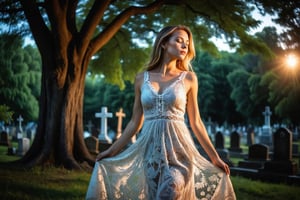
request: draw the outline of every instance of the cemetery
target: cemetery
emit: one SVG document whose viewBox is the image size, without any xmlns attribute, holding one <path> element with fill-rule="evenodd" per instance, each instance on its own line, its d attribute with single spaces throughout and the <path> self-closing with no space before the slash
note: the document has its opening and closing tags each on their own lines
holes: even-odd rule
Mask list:
<svg viewBox="0 0 300 200">
<path fill-rule="evenodd" d="M 149 58 L 155 35 L 165 26 L 180 24 L 188 26 L 195 37 L 191 43 L 192 34 L 188 34 L 189 38 L 186 43 L 177 37 L 176 43 L 185 43 L 186 51 L 180 51 L 181 58 L 172 57 L 172 65 L 177 71 L 187 70 L 185 64 L 191 64 L 199 85 L 197 100 L 201 116 L 211 141 L 220 157 L 230 168 L 230 177 L 238 200 L 263 200 L 300 199 L 300 67 L 299 2 L 292 0 L 266 1 L 262 0 L 246 1 L 177 1 L 173 0 L 137 1 L 14 1 L 4 0 L 0 12 L 0 72 L 0 199 L 69 199 L 73 200 L 84 199 L 97 155 L 107 149 L 121 136 L 128 121 L 135 110 L 131 110 L 137 90 L 134 84 L 136 74 L 144 70 Z M 200 154 L 210 160 L 195 137 L 195 144 Z M 169 59 L 159 59 L 153 67 L 172 66 L 159 64 Z M 163 57 L 169 54 L 161 54 L 168 45 L 161 45 L 158 54 Z M 136 134 L 125 148 L 135 143 L 140 136 Z M 165 103 L 159 94 L 158 104 Z M 192 60 L 188 63 L 190 54 L 196 55 Z M 192 102 L 188 95 L 187 102 Z M 189 121 L 185 119 L 189 129 Z M 189 50 L 194 46 L 194 52 Z"/>
<path fill-rule="evenodd" d="M 230 167 L 232 176 L 240 176 L 256 180 L 296 185 L 300 185 L 300 172 L 299 168 L 300 156 L 299 146 L 300 136 L 298 129 L 290 130 L 285 127 L 272 127 L 270 123 L 270 112 L 267 106 L 264 113 L 265 121 L 263 127 L 256 127 L 247 132 L 246 127 L 237 127 L 232 130 L 227 130 L 223 127 L 219 127 L 213 126 L 211 122 L 207 127 L 211 139 L 219 155 Z M 107 107 L 102 107 L 100 113 L 95 113 L 95 118 L 100 118 L 100 124 L 93 124 L 89 120 L 84 135 L 84 141 L 90 153 L 95 156 L 100 152 L 108 148 L 122 133 L 122 123 L 123 119 L 126 115 L 121 107 L 117 113 L 109 112 Z M 7 147 L 7 155 L 22 157 L 28 150 L 35 135 L 35 126 L 22 126 L 22 116 L 18 116 L 18 127 L 2 127 L 2 131 L 0 137 L 0 145 Z M 110 118 L 114 118 L 118 120 L 117 130 L 108 132 L 108 127 L 107 123 Z M 94 136 L 92 132 L 93 127 L 98 127 L 98 137 Z M 201 147 L 196 143 L 200 153 L 207 157 Z M 132 143 L 135 143 L 135 138 L 132 138 Z M 14 142 L 18 146 L 12 146 Z M 229 135 L 224 134 L 226 131 Z"/>
</svg>

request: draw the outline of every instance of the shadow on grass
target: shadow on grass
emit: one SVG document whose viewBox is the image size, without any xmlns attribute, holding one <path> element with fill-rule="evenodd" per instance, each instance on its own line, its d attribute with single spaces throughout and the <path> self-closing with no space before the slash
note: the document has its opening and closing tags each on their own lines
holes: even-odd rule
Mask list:
<svg viewBox="0 0 300 200">
<path fill-rule="evenodd" d="M 1 199 L 9 200 L 12 199 L 23 199 L 21 200 L 29 199 L 33 200 L 37 199 L 41 200 L 52 199 L 84 199 L 88 184 L 89 183 L 90 173 L 86 172 L 70 171 L 60 168 L 56 168 L 52 167 L 46 169 L 39 168 L 41 167 L 36 167 L 30 170 L 18 169 L 16 168 L 8 169 L 2 165 L 0 165 L 0 185 L 1 185 L 0 189 Z"/>
</svg>

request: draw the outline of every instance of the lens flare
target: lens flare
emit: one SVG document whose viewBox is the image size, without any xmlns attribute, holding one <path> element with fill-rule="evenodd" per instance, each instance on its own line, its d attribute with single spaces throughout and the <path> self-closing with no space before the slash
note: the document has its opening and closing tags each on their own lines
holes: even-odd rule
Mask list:
<svg viewBox="0 0 300 200">
<path fill-rule="evenodd" d="M 298 60 L 296 56 L 292 54 L 291 54 L 286 57 L 286 61 L 287 67 L 294 68 L 297 66 L 298 62 Z"/>
</svg>

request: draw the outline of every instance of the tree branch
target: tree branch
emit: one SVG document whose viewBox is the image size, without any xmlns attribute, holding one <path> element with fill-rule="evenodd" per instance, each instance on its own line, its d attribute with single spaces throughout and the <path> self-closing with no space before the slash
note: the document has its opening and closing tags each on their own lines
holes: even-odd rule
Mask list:
<svg viewBox="0 0 300 200">
<path fill-rule="evenodd" d="M 78 0 L 70 0 L 67 7 L 68 7 L 67 10 L 67 20 L 68 30 L 73 34 L 77 34 L 76 21 L 76 8 L 78 4 Z"/>
<path fill-rule="evenodd" d="M 103 1 L 96 0 L 93 5 L 89 13 L 86 18 L 82 27 L 80 31 L 79 36 L 82 39 L 78 40 L 81 41 L 80 48 L 80 50 L 85 50 L 87 47 L 92 36 L 93 35 L 96 28 L 99 24 L 100 21 L 104 15 L 104 13 L 107 8 L 111 2 L 111 0 L 101 0 Z"/>
<path fill-rule="evenodd" d="M 41 53 L 45 52 L 46 47 L 44 46 L 43 45 L 45 40 L 50 37 L 50 32 L 43 19 L 40 13 L 38 7 L 41 5 L 45 5 L 43 4 L 39 4 L 34 0 L 20 0 L 20 2 L 22 6 L 30 28 L 33 36 L 39 49 Z"/>
<path fill-rule="evenodd" d="M 95 53 L 109 41 L 121 27 L 131 16 L 141 14 L 147 14 L 151 13 L 155 11 L 162 6 L 165 2 L 164 0 L 156 0 L 156 1 L 146 6 L 142 7 L 133 6 L 129 7 L 126 9 L 114 19 L 110 25 L 90 42 L 90 46 L 91 50 L 89 56 L 91 56 Z"/>
</svg>

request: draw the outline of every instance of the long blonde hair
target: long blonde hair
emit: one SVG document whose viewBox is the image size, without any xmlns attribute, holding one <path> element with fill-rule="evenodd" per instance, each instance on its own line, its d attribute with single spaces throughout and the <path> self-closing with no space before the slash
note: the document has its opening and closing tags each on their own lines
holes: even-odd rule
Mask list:
<svg viewBox="0 0 300 200">
<path fill-rule="evenodd" d="M 155 41 L 149 63 L 147 64 L 146 69 L 147 71 L 154 69 L 160 65 L 162 61 L 164 52 L 164 48 L 162 47 L 165 42 L 167 42 L 174 32 L 178 30 L 183 30 L 188 34 L 189 42 L 188 47 L 188 51 L 186 57 L 181 61 L 177 61 L 177 67 L 182 70 L 187 71 L 192 71 L 192 67 L 191 62 L 192 60 L 195 56 L 195 51 L 192 33 L 188 27 L 183 25 L 178 25 L 176 26 L 167 26 L 162 29 L 158 34 Z"/>
</svg>

